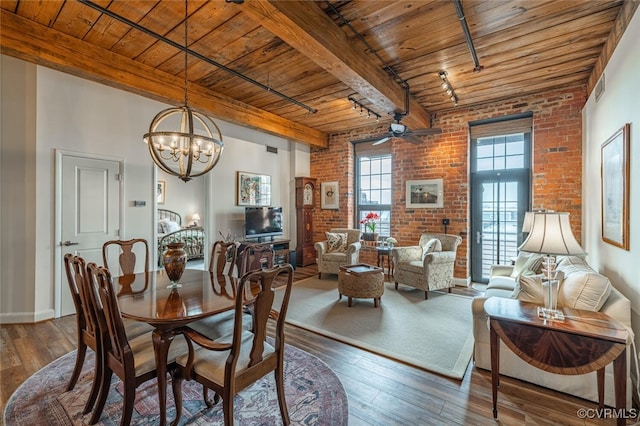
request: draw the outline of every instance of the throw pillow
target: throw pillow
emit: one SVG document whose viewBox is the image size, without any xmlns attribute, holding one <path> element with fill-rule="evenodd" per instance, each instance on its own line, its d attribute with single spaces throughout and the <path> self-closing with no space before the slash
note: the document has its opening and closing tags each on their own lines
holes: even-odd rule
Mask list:
<svg viewBox="0 0 640 426">
<path fill-rule="evenodd" d="M 423 248 L 422 257 L 423 262 L 425 260 L 424 259 L 428 253 L 434 252 L 438 252 L 442 251 L 442 245 L 440 240 L 435 238 L 433 238 L 428 241 Z"/>
<path fill-rule="evenodd" d="M 535 304 L 544 305 L 544 296 L 542 284 L 543 274 L 537 275 L 521 275 L 516 279 L 514 289 L 511 298 L 517 299 L 526 302 L 537 303 Z"/>
<path fill-rule="evenodd" d="M 589 268 L 589 269 L 577 271 L 564 270 L 564 280 L 559 288 L 558 301 L 558 305 L 571 308 L 595 311 L 599 311 L 607 300 L 611 292 L 611 284 L 608 278 L 595 272 Z"/>
<path fill-rule="evenodd" d="M 326 235 L 328 247 L 328 253 L 337 252 L 346 252 L 347 246 L 347 233 L 336 233 L 326 232 Z"/>
<path fill-rule="evenodd" d="M 169 221 L 169 219 L 162 219 L 158 221 L 158 228 L 157 232 L 161 234 L 167 233 L 167 224 Z"/>
<path fill-rule="evenodd" d="M 172 221 L 168 221 L 166 224 L 166 232 L 169 233 L 177 231 L 181 229 L 180 225 L 176 222 Z"/>
<path fill-rule="evenodd" d="M 516 278 L 523 273 L 527 273 L 527 274 L 540 272 L 538 270 L 545 259 L 542 255 L 535 253 L 520 252 L 516 260 L 511 276 L 512 278 Z"/>
</svg>

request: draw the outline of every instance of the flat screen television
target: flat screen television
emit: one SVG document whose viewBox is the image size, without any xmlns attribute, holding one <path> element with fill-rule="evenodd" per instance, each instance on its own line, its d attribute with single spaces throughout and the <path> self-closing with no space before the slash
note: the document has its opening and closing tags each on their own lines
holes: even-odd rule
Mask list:
<svg viewBox="0 0 640 426">
<path fill-rule="evenodd" d="M 269 237 L 273 240 L 273 237 L 283 235 L 283 211 L 282 207 L 245 207 L 245 239 L 263 239 Z"/>
</svg>

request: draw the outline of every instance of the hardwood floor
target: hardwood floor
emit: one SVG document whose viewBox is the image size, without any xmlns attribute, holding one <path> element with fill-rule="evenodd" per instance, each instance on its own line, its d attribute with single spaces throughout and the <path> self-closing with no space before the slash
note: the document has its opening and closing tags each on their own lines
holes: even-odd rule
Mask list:
<svg viewBox="0 0 640 426">
<path fill-rule="evenodd" d="M 351 426 L 370 425 L 526 425 L 614 425 L 616 420 L 585 420 L 578 418 L 577 413 L 580 408 L 597 409 L 597 404 L 502 376 L 498 402 L 499 421 L 494 421 L 491 412 L 491 388 L 490 373 L 473 367 L 471 362 L 462 381 L 458 381 L 427 372 L 292 326 L 286 326 L 287 343 L 299 347 L 323 360 L 338 374 L 348 395 Z M 75 315 L 33 324 L 0 325 L 0 405 L 2 412 L 9 397 L 24 380 L 51 361 L 75 349 Z M 305 268 L 296 268 L 295 281 L 317 274 L 316 265 Z M 477 290 L 456 287 L 455 293 L 473 296 Z"/>
</svg>

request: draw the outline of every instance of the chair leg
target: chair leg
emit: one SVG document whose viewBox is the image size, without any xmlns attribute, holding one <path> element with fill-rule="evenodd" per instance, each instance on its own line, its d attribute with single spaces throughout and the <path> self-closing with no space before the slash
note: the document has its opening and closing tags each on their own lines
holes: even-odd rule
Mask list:
<svg viewBox="0 0 640 426">
<path fill-rule="evenodd" d="M 203 399 L 207 407 L 207 408 L 211 408 L 219 402 L 220 398 L 218 394 L 214 392 L 214 396 L 213 400 L 210 399 L 208 395 L 209 390 L 206 386 L 202 385 L 203 395 Z"/>
<path fill-rule="evenodd" d="M 448 289 L 448 293 L 451 293 L 451 289 L 453 288 L 449 287 Z"/>
<path fill-rule="evenodd" d="M 94 377 L 90 393 L 82 413 L 83 415 L 89 413 L 94 406 L 96 401 L 104 373 L 103 360 L 101 354 L 101 349 L 97 349 L 95 353 L 95 364 Z"/>
<path fill-rule="evenodd" d="M 423 292 L 425 293 L 425 299 L 428 299 L 428 291 Z"/>
<path fill-rule="evenodd" d="M 278 366 L 274 372 L 275 376 L 278 400 L 280 410 L 283 423 L 286 426 L 290 425 L 290 420 L 288 410 L 286 403 L 284 387 L 283 378 L 283 366 L 281 361 Z"/>
<path fill-rule="evenodd" d="M 103 410 L 108 396 L 111 380 L 113 373 L 111 369 L 105 366 L 104 368 L 104 372 L 100 381 L 100 387 L 97 400 L 91 417 L 89 421 L 90 425 L 96 424 L 101 416 Z"/>
<path fill-rule="evenodd" d="M 73 389 L 76 384 L 82 369 L 83 364 L 85 359 L 87 346 L 85 343 L 81 342 L 81 337 L 79 337 L 78 347 L 77 351 L 75 364 L 73 372 L 65 391 L 69 391 Z"/>
<path fill-rule="evenodd" d="M 233 426 L 234 422 L 234 403 L 233 405 L 234 396 L 229 389 L 225 387 L 223 393 L 223 406 L 224 422 L 225 426 Z"/>
<path fill-rule="evenodd" d="M 318 272 L 318 278 L 321 279 L 321 272 Z"/>
<path fill-rule="evenodd" d="M 397 291 L 398 287 L 398 283 L 399 282 L 395 281 L 395 288 Z"/>
<path fill-rule="evenodd" d="M 132 415 L 135 399 L 135 380 L 132 376 L 131 380 L 123 380 L 124 384 L 123 410 L 121 420 L 121 426 L 129 426 L 131 422 Z"/>
</svg>

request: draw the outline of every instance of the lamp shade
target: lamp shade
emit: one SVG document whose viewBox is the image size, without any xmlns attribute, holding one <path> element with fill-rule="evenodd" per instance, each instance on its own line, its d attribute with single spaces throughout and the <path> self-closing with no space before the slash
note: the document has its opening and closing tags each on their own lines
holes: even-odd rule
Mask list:
<svg viewBox="0 0 640 426">
<path fill-rule="evenodd" d="M 533 217 L 535 212 L 529 211 L 528 210 L 525 214 L 522 226 L 522 232 L 525 233 L 529 233 L 531 230 L 533 222 Z"/>
<path fill-rule="evenodd" d="M 533 220 L 531 229 L 527 238 L 519 248 L 520 252 L 521 251 L 551 255 L 573 255 L 584 256 L 586 253 L 576 240 L 571 231 L 569 220 L 569 213 L 552 213 L 533 213 Z"/>
<path fill-rule="evenodd" d="M 200 217 L 198 213 L 194 213 L 192 216 L 192 220 L 195 221 L 199 221 L 200 219 Z"/>
</svg>

